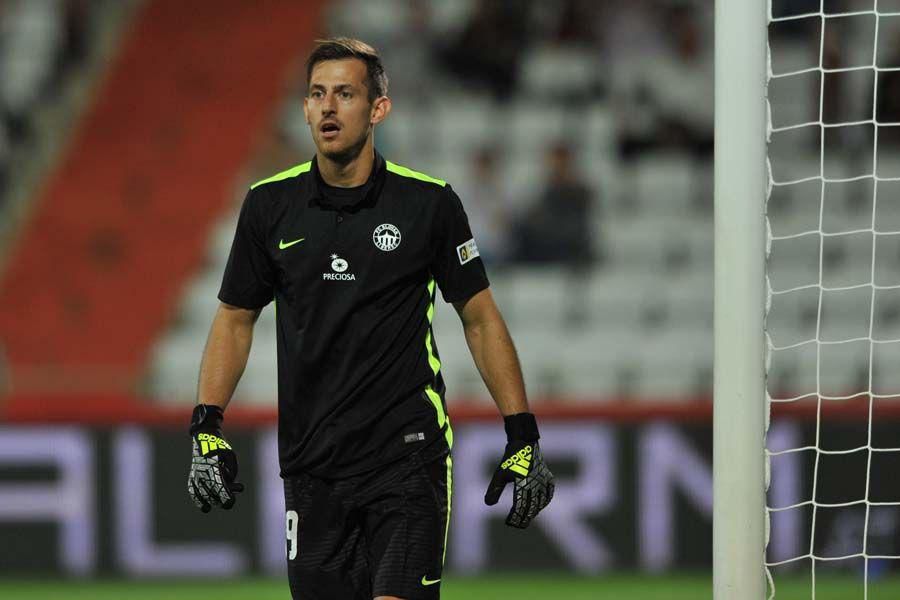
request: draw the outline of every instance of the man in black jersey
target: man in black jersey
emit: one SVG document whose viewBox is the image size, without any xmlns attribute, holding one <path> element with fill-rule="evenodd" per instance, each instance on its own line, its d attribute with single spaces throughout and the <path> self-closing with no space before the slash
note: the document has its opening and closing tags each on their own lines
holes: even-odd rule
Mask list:
<svg viewBox="0 0 900 600">
<path fill-rule="evenodd" d="M 307 62 L 308 93 L 303 106 L 318 151 L 312 160 L 252 185 L 242 207 L 200 373 L 198 399 L 190 424 L 193 454 L 188 486 L 192 499 L 205 513 L 215 506 L 230 509 L 243 486 L 236 482 L 237 458 L 221 431 L 224 412 L 248 358 L 254 324 L 262 308 L 272 300 L 276 303 L 279 413 L 279 458 L 285 490 L 288 573 L 294 599 L 412 600 L 438 598 L 450 516 L 452 434 L 432 322 L 437 287 L 459 313 L 472 356 L 504 419 L 508 442 L 484 500 L 495 505 L 507 483 L 514 483 L 513 505 L 506 523 L 522 529 L 551 501 L 554 480 L 541 455 L 535 418 L 528 410 L 522 376 L 513 343 L 489 289 L 485 270 L 459 198 L 446 182 L 386 161 L 373 147 L 373 130 L 391 112 L 386 76 L 376 51 L 358 40 L 338 38 L 320 42 Z"/>
</svg>

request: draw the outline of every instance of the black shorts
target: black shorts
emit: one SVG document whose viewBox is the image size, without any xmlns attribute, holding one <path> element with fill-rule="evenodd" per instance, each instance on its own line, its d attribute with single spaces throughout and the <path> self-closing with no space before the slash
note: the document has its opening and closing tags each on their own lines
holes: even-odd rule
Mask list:
<svg viewBox="0 0 900 600">
<path fill-rule="evenodd" d="M 285 480 L 288 572 L 293 600 L 370 600 L 381 595 L 396 596 L 409 600 L 438 600 L 449 524 L 452 462 L 449 451 L 428 454 L 416 452 L 394 463 L 370 472 L 338 480 L 328 480 L 305 476 Z"/>
</svg>

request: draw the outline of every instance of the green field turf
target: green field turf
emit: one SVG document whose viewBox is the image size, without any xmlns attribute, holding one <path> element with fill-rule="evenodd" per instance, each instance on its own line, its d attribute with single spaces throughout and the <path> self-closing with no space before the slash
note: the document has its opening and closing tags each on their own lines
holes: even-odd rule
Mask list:
<svg viewBox="0 0 900 600">
<path fill-rule="evenodd" d="M 711 598 L 711 582 L 706 575 L 661 577 L 614 575 L 606 577 L 585 578 L 563 575 L 536 576 L 532 575 L 508 575 L 472 578 L 450 577 L 443 586 L 442 600 L 605 600 L 699 600 Z M 223 582 L 169 581 L 105 581 L 92 583 L 0 580 L 0 598 L 7 600 L 123 600 L 196 600 L 201 597 L 219 600 L 289 600 L 286 581 L 266 579 L 243 579 Z M 816 600 L 863 600 L 863 585 L 858 578 L 820 579 L 817 585 Z M 808 581 L 791 580 L 778 583 L 777 600 L 809 600 L 811 595 Z M 870 582 L 868 600 L 895 600 L 900 597 L 900 578 Z"/>
</svg>

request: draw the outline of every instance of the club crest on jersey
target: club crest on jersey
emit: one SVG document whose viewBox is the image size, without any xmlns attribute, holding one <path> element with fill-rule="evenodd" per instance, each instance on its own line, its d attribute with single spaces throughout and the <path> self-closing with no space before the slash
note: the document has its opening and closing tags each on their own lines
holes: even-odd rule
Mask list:
<svg viewBox="0 0 900 600">
<path fill-rule="evenodd" d="M 395 249 L 399 246 L 401 239 L 401 235 L 399 229 L 392 224 L 387 223 L 377 226 L 373 233 L 373 241 L 376 247 L 383 251 L 391 251 Z"/>
<path fill-rule="evenodd" d="M 346 273 L 349 267 L 349 263 L 346 259 L 342 258 L 335 254 L 330 255 L 331 261 L 330 267 L 331 265 L 332 272 L 324 272 L 322 275 L 323 280 L 342 281 L 355 281 L 355 274 L 351 273 Z"/>
</svg>

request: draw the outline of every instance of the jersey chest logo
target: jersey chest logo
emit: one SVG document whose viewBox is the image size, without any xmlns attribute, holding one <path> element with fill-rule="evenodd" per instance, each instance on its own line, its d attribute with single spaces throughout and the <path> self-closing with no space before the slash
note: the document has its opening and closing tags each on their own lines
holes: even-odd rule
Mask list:
<svg viewBox="0 0 900 600">
<path fill-rule="evenodd" d="M 356 281 L 355 273 L 346 273 L 349 267 L 349 264 L 347 260 L 338 256 L 337 254 L 332 254 L 330 266 L 331 266 L 332 272 L 326 272 L 322 273 L 322 280 L 339 281 Z"/>
<path fill-rule="evenodd" d="M 401 241 L 401 234 L 398 228 L 392 224 L 386 223 L 376 227 L 373 233 L 373 241 L 376 247 L 383 251 L 391 251 L 397 248 Z"/>
</svg>

